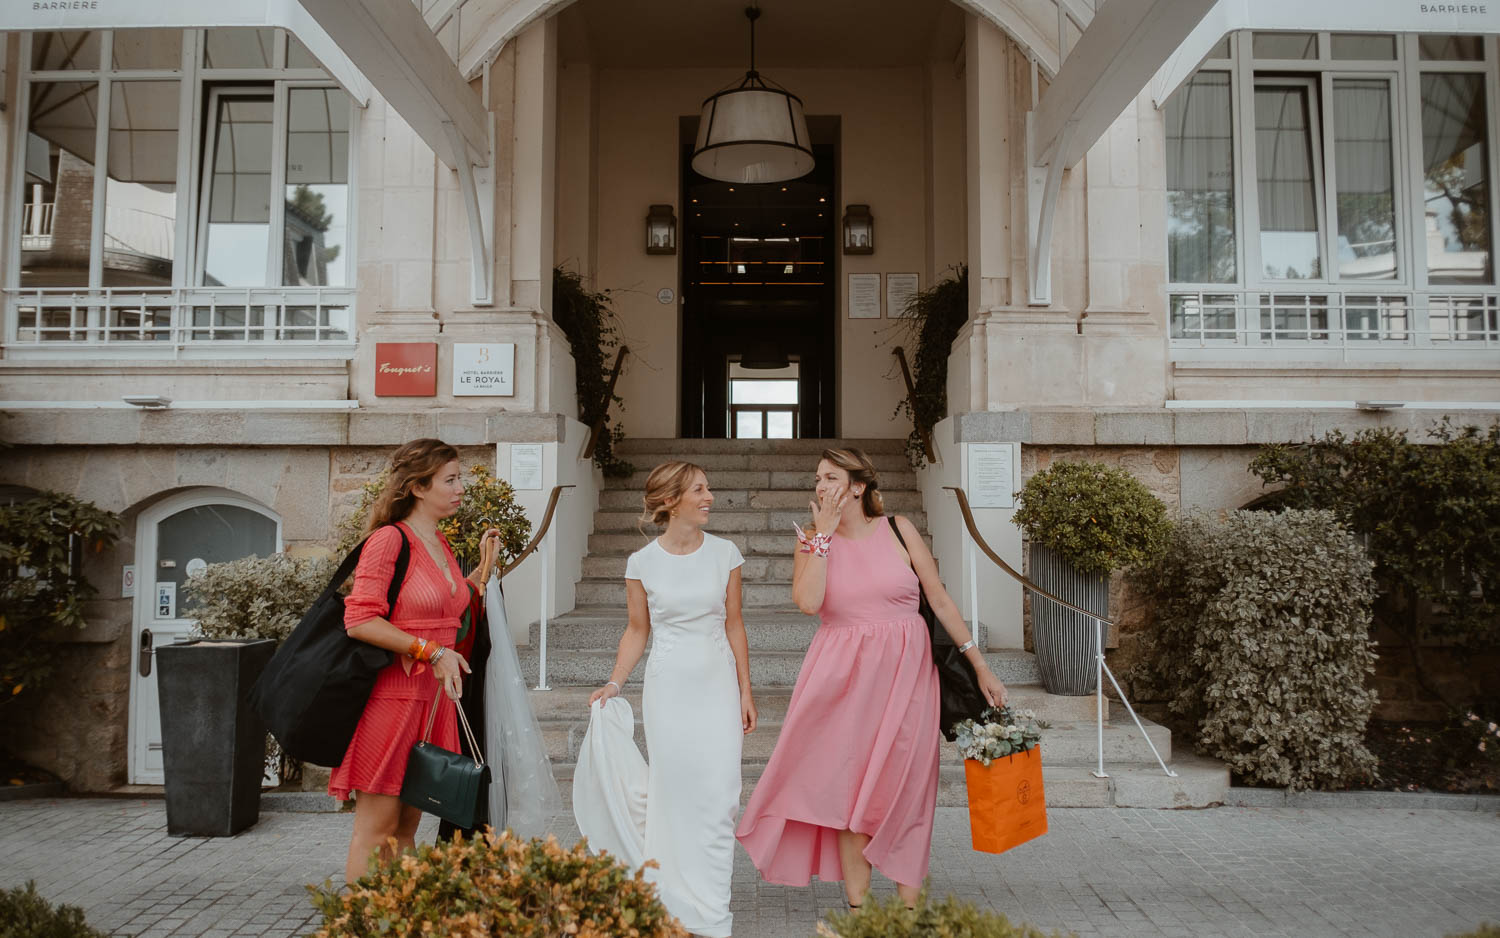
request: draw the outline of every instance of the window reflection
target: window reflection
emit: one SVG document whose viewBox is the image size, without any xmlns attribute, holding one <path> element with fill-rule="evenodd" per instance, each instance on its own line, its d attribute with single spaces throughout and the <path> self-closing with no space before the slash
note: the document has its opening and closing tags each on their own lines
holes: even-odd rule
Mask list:
<svg viewBox="0 0 1500 938">
<path fill-rule="evenodd" d="M 273 51 L 276 34 L 274 29 L 235 27 L 206 30 L 204 36 L 204 65 L 209 68 L 270 68 L 273 64 Z"/>
<path fill-rule="evenodd" d="M 1336 170 L 1339 276 L 1354 279 L 1391 279 L 1397 276 L 1397 247 L 1393 179 L 1389 84 L 1382 80 L 1336 80 L 1333 85 L 1334 163 Z"/>
<path fill-rule="evenodd" d="M 1193 78 L 1169 100 L 1166 110 L 1168 215 L 1167 220 L 1170 279 L 1174 282 L 1232 282 L 1236 279 L 1235 224 L 1230 78 L 1227 72 L 1203 72 Z"/>
<path fill-rule="evenodd" d="M 345 250 L 348 235 L 347 186 L 349 105 L 347 97 L 338 89 L 294 88 L 288 92 L 288 123 L 282 280 L 284 285 L 345 286 Z"/>
<path fill-rule="evenodd" d="M 272 147 L 272 99 L 270 95 L 236 96 L 223 95 L 216 98 L 212 136 L 211 175 L 203 272 L 203 285 L 252 286 L 265 284 L 269 243 L 269 218 Z"/>
<path fill-rule="evenodd" d="M 1437 284 L 1493 283 L 1488 215 L 1487 125 L 1482 74 L 1422 74 L 1421 83 L 1426 255 L 1430 282 Z"/>
<path fill-rule="evenodd" d="M 92 82 L 37 82 L 30 86 L 30 117 L 25 155 L 25 201 L 21 224 L 22 264 L 20 286 L 88 286 L 93 212 L 95 141 L 98 118 L 98 85 Z"/>
<path fill-rule="evenodd" d="M 123 81 L 112 84 L 104 223 L 104 286 L 171 286 L 176 234 L 176 178 L 179 82 L 171 81 Z"/>
<path fill-rule="evenodd" d="M 1312 139 L 1311 84 L 1299 82 L 1295 84 L 1259 83 L 1255 90 L 1255 114 L 1258 206 L 1260 215 L 1260 243 L 1264 276 L 1274 279 L 1310 279 L 1322 277 Z"/>
<path fill-rule="evenodd" d="M 35 33 L 32 38 L 31 51 L 32 69 L 37 71 L 56 70 L 94 69 L 100 68 L 101 35 L 96 31 L 58 31 Z"/>
</svg>

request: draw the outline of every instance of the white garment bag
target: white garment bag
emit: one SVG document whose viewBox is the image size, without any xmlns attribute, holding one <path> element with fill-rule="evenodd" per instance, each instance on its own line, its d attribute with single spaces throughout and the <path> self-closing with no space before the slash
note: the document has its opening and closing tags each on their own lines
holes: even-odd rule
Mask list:
<svg viewBox="0 0 1500 938">
<path fill-rule="evenodd" d="M 590 720 L 577 760 L 573 788 L 573 809 L 579 829 L 595 852 L 606 851 L 634 868 L 640 867 L 644 859 L 648 780 L 648 765 L 635 744 L 633 708 L 622 696 L 591 704 Z"/>
<path fill-rule="evenodd" d="M 533 712 L 505 612 L 504 600 L 498 577 L 492 576 L 486 587 L 485 608 L 492 646 L 485 677 L 485 745 L 493 773 L 489 796 L 490 818 L 497 831 L 507 827 L 526 839 L 545 833 L 552 818 L 562 813 L 562 798 L 549 761 L 539 725 Z"/>
</svg>

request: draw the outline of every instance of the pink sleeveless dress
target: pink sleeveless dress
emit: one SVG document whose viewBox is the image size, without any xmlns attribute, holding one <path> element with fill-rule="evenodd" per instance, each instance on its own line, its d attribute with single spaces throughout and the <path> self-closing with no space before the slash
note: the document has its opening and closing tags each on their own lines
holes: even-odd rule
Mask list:
<svg viewBox="0 0 1500 938">
<path fill-rule="evenodd" d="M 863 855 L 885 876 L 901 884 L 920 884 L 927 875 L 939 775 L 939 690 L 926 626 L 918 611 L 920 582 L 902 555 L 887 522 L 857 541 L 834 536 L 820 626 L 804 659 L 776 747 L 738 825 L 737 836 L 767 882 L 804 887 L 813 875 L 826 882 L 844 878 L 837 850 L 837 831 L 848 829 L 872 837 Z"/>
</svg>

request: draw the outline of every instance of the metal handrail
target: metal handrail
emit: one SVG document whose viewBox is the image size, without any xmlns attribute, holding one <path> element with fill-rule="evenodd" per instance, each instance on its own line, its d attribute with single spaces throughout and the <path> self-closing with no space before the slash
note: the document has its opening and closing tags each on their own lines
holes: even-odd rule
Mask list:
<svg viewBox="0 0 1500 938">
<path fill-rule="evenodd" d="M 525 560 L 529 555 L 535 551 L 547 534 L 554 516 L 556 506 L 564 489 L 575 488 L 573 484 L 554 486 L 551 491 L 540 527 L 528 545 L 511 561 L 500 569 L 497 576 L 502 579 Z"/>
<path fill-rule="evenodd" d="M 964 490 L 957 486 L 943 486 L 957 497 L 959 508 L 971 540 L 986 556 L 1006 573 L 1035 595 L 1053 602 L 1095 621 L 1097 768 L 1091 773 L 1098 778 L 1109 778 L 1104 769 L 1104 748 L 1103 735 L 1104 713 L 1103 677 L 1107 675 L 1115 690 L 1165 774 L 1169 777 L 1177 777 L 1177 773 L 1167 766 L 1104 658 L 1104 629 L 1113 623 L 1093 612 L 1058 597 L 1037 585 L 1015 570 L 990 547 L 980 533 Z M 977 626 L 977 608 L 972 611 Z"/>
<path fill-rule="evenodd" d="M 892 351 L 899 363 L 907 390 L 907 400 L 911 404 L 914 427 L 918 430 L 925 457 L 929 463 L 937 461 L 929 431 L 916 423 L 915 399 L 916 393 L 913 379 L 903 347 L 898 346 Z"/>
<path fill-rule="evenodd" d="M 624 357 L 628 354 L 628 347 L 622 346 L 618 349 L 616 358 L 600 410 L 591 428 L 589 438 L 581 456 L 582 459 L 592 459 L 595 449 L 609 411 L 609 406 L 614 397 L 616 383 L 620 374 Z"/>
</svg>

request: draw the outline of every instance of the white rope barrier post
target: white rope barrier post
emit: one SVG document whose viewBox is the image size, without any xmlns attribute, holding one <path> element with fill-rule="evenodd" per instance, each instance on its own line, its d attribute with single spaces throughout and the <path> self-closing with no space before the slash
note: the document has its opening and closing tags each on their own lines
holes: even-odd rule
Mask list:
<svg viewBox="0 0 1500 938">
<path fill-rule="evenodd" d="M 545 533 L 537 551 L 541 564 L 539 615 L 539 682 L 534 689 L 543 691 L 552 690 L 547 681 L 547 649 L 549 606 L 551 583 L 548 543 L 550 536 L 550 530 Z"/>
<path fill-rule="evenodd" d="M 970 602 L 969 606 L 970 616 L 971 637 L 977 642 L 979 638 L 979 625 L 978 610 L 979 596 L 977 570 L 977 556 L 978 550 L 972 538 L 968 536 L 966 531 L 967 577 L 969 586 Z M 984 646 L 987 648 L 987 639 Z"/>
</svg>

